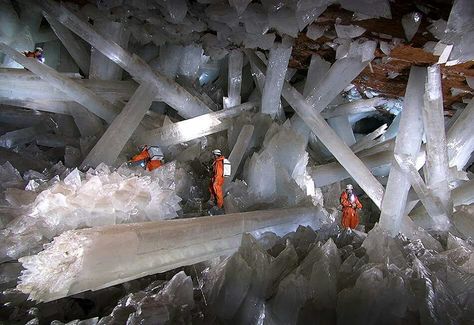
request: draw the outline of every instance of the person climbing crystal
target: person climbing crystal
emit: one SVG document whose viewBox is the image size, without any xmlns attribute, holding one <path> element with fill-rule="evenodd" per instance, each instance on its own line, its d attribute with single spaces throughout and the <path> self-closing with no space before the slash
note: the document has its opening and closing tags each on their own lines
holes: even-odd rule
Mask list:
<svg viewBox="0 0 474 325">
<path fill-rule="evenodd" d="M 45 59 L 43 55 L 43 49 L 39 47 L 37 47 L 33 52 L 31 51 L 24 51 L 23 53 L 26 57 L 30 58 L 34 58 L 43 63 L 45 62 Z"/>
<path fill-rule="evenodd" d="M 216 205 L 220 209 L 222 209 L 224 204 L 224 192 L 223 194 L 224 177 L 230 177 L 230 162 L 224 157 L 219 149 L 212 150 L 212 152 L 214 159 L 212 165 L 212 173 L 209 188 L 210 193 L 211 197 L 210 201 Z"/>
<path fill-rule="evenodd" d="M 155 146 L 150 146 L 144 145 L 142 148 L 140 153 L 134 156 L 128 161 L 127 165 L 130 167 L 136 166 L 140 166 L 146 170 L 151 171 L 162 166 L 164 163 L 164 156 L 162 151 L 159 147 Z"/>
<path fill-rule="evenodd" d="M 342 226 L 346 228 L 351 228 L 353 229 L 357 227 L 359 223 L 359 217 L 356 209 L 362 209 L 362 206 L 357 197 L 353 192 L 353 186 L 350 184 L 348 184 L 345 191 L 341 194 L 340 198 L 340 202 L 342 206 Z"/>
</svg>

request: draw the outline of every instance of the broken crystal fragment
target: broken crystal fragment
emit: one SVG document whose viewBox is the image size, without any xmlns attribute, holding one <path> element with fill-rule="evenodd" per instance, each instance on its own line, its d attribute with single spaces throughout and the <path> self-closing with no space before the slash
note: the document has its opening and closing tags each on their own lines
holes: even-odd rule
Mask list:
<svg viewBox="0 0 474 325">
<path fill-rule="evenodd" d="M 336 32 L 338 37 L 341 38 L 349 38 L 349 39 L 358 37 L 362 35 L 366 30 L 366 29 L 359 26 L 349 25 L 344 25 L 336 24 L 335 27 Z"/>
<path fill-rule="evenodd" d="M 405 33 L 406 39 L 410 42 L 413 38 L 417 32 L 420 25 L 421 24 L 422 16 L 419 12 L 413 12 L 403 16 L 401 20 L 403 29 Z"/>
<path fill-rule="evenodd" d="M 237 12 L 237 13 L 239 16 L 245 11 L 247 7 L 252 1 L 250 0 L 229 0 L 229 4 L 233 7 L 234 7 Z"/>
<path fill-rule="evenodd" d="M 309 26 L 306 35 L 307 37 L 313 40 L 316 40 L 322 36 L 323 36 L 325 30 L 326 29 L 321 26 L 313 24 Z"/>
<path fill-rule="evenodd" d="M 20 129 L 14 131 L 8 132 L 0 136 L 0 147 L 10 148 L 15 147 L 19 145 L 28 143 L 34 141 L 38 135 L 48 131 L 43 128 L 38 126 L 31 127 Z"/>
<path fill-rule="evenodd" d="M 390 4 L 388 0 L 375 1 L 371 0 L 339 0 L 340 4 L 342 8 L 355 12 L 367 15 L 373 17 L 381 17 L 391 19 L 392 17 L 390 8 Z"/>
<path fill-rule="evenodd" d="M 250 34 L 254 34 L 263 35 L 268 31 L 269 27 L 268 19 L 267 14 L 263 8 L 261 4 L 252 3 L 248 5 L 248 6 L 244 13 L 242 18 L 244 23 L 246 32 Z"/>
<path fill-rule="evenodd" d="M 282 36 L 285 34 L 295 38 L 297 37 L 298 29 L 298 23 L 296 19 L 294 11 L 288 8 L 284 7 L 275 12 L 271 12 L 268 14 L 270 27 L 276 29 L 280 34 Z"/>
</svg>

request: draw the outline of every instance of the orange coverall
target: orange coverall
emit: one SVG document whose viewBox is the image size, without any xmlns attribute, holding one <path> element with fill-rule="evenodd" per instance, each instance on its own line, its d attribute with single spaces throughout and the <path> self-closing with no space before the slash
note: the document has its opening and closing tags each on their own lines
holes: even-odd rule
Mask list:
<svg viewBox="0 0 474 325">
<path fill-rule="evenodd" d="M 341 194 L 340 201 L 342 208 L 343 215 L 342 216 L 342 226 L 346 228 L 352 228 L 352 229 L 356 228 L 359 223 L 359 217 L 356 209 L 361 209 L 362 207 L 361 203 L 359 202 L 358 198 L 354 193 L 354 202 L 351 204 L 348 193 L 345 191 Z M 357 208 L 353 208 L 353 204 L 355 204 Z"/>
<path fill-rule="evenodd" d="M 134 157 L 130 160 L 134 162 L 136 161 L 145 160 L 146 162 L 146 170 L 151 171 L 162 166 L 164 164 L 159 160 L 151 160 L 147 147 L 138 154 L 134 156 Z"/>
<path fill-rule="evenodd" d="M 211 200 L 217 200 L 217 207 L 222 208 L 224 203 L 223 188 L 224 181 L 223 170 L 223 164 L 224 156 L 220 156 L 214 159 L 213 166 L 213 176 L 211 177 L 211 181 L 209 186 L 209 190 L 211 195 Z"/>
</svg>

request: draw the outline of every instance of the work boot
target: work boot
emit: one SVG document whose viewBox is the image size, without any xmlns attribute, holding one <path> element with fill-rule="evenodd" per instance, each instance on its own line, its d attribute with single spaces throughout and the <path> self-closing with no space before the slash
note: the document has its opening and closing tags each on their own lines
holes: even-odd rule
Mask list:
<svg viewBox="0 0 474 325">
<path fill-rule="evenodd" d="M 208 210 L 208 215 L 212 216 L 215 215 L 221 215 L 225 214 L 225 212 L 223 208 L 219 208 L 218 206 L 213 206 L 212 208 Z"/>
</svg>

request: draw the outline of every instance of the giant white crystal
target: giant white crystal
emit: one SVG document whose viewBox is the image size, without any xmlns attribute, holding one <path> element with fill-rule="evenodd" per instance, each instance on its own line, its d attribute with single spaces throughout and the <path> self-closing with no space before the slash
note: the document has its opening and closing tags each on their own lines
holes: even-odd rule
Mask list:
<svg viewBox="0 0 474 325">
<path fill-rule="evenodd" d="M 229 53 L 228 59 L 229 63 L 228 76 L 228 97 L 224 97 L 224 107 L 231 107 L 239 105 L 241 102 L 242 71 L 243 65 L 243 53 L 239 50 L 234 50 Z"/>
<path fill-rule="evenodd" d="M 156 88 L 148 84 L 141 84 L 135 93 L 117 117 L 113 121 L 82 163 L 80 167 L 97 167 L 100 163 L 104 163 L 108 165 L 113 165 L 125 145 L 137 127 L 150 106 L 155 95 Z"/>
<path fill-rule="evenodd" d="M 158 89 L 158 94 L 165 96 L 164 101 L 178 111 L 183 117 L 188 118 L 208 113 L 211 110 L 205 105 L 187 92 L 177 84 L 166 78 L 160 74 L 152 71 L 150 67 L 136 56 L 132 55 L 115 43 L 107 40 L 99 34 L 88 24 L 84 22 L 63 6 L 50 1 L 41 2 L 41 5 L 47 12 L 54 16 L 67 27 L 91 44 L 96 49 L 127 71 L 138 80 L 154 84 Z"/>
<path fill-rule="evenodd" d="M 286 82 L 285 82 L 282 93 L 284 97 L 311 129 L 331 152 L 358 183 L 377 206 L 381 206 L 384 189 L 367 168 L 353 153 L 345 144 L 334 132 L 324 120 L 302 96 L 299 92 Z M 261 71 L 264 69 L 264 64 L 260 61 L 258 57 L 249 52 L 246 52 L 249 57 Z M 347 74 L 338 77 L 344 80 L 348 80 Z"/>
<path fill-rule="evenodd" d="M 262 113 L 268 114 L 274 117 L 277 115 L 280 109 L 280 103 L 281 91 L 288 66 L 288 62 L 292 51 L 292 47 L 287 40 L 280 44 L 275 44 L 273 48 L 270 51 L 270 55 L 266 73 L 265 76 L 265 83 L 262 94 L 262 102 L 261 109 Z"/>
<path fill-rule="evenodd" d="M 474 150 L 474 138 L 469 128 L 474 120 L 474 102 L 470 102 L 466 107 L 458 118 L 447 132 L 447 142 L 449 162 L 449 167 L 457 167 L 458 170 L 462 170 L 465 166 Z"/>
<path fill-rule="evenodd" d="M 426 139 L 426 151 L 427 157 L 425 171 L 425 178 L 426 184 L 435 196 L 439 198 L 448 214 L 444 216 L 443 225 L 448 224 L 447 219 L 449 216 L 451 208 L 450 195 L 450 191 L 448 182 L 449 174 L 448 158 L 446 142 L 443 101 L 441 82 L 441 75 L 439 65 L 428 67 L 427 81 L 425 88 L 424 104 L 423 109 L 423 121 Z"/>
<path fill-rule="evenodd" d="M 426 78 L 426 69 L 418 67 L 412 67 L 410 71 L 410 75 L 405 95 L 404 104 L 404 108 L 401 114 L 400 129 L 396 139 L 394 153 L 408 155 L 412 157 L 417 155 L 420 148 L 423 131 L 422 116 L 424 85 Z M 380 219 L 380 225 L 394 236 L 398 234 L 404 213 L 407 195 L 410 188 L 410 183 L 404 172 L 396 165 L 392 164 L 384 198 L 383 200 Z"/>
<path fill-rule="evenodd" d="M 278 234 L 284 234 L 297 228 L 299 224 L 318 226 L 326 217 L 316 208 L 296 208 L 278 210 L 258 211 L 227 215 L 127 225 L 106 226 L 65 232 L 57 238 L 41 253 L 20 259 L 26 269 L 23 273 L 18 288 L 29 295 L 31 299 L 39 301 L 49 301 L 88 290 L 95 290 L 141 277 L 196 263 L 232 253 L 239 247 L 242 233 L 249 232 L 257 236 L 266 231 L 272 231 Z M 110 247 L 114 248 L 115 253 L 110 255 Z M 53 261 L 50 256 L 58 256 Z"/>
<path fill-rule="evenodd" d="M 93 92 L 69 79 L 59 74 L 58 72 L 34 59 L 27 58 L 4 43 L 0 43 L 0 50 L 7 54 L 26 67 L 31 71 L 60 90 L 67 93 L 70 97 L 100 117 L 109 122 L 111 122 L 119 110 L 113 105 L 107 101 L 97 96 Z"/>
<path fill-rule="evenodd" d="M 79 41 L 75 37 L 71 31 L 70 31 L 55 19 L 47 14 L 44 14 L 45 17 L 53 30 L 67 50 L 81 70 L 85 73 L 89 73 L 90 61 L 90 56 L 85 46 Z M 48 53 L 48 62 L 50 59 Z"/>
<path fill-rule="evenodd" d="M 229 128 L 231 124 L 228 119 L 236 116 L 244 111 L 253 109 L 256 105 L 255 103 L 249 102 L 228 109 L 206 114 L 190 119 L 182 121 L 144 132 L 138 136 L 138 141 L 144 144 L 163 146 L 167 146 L 188 141 L 207 135 L 219 132 Z"/>
<path fill-rule="evenodd" d="M 105 56 L 99 51 L 92 47 L 91 52 L 89 79 L 112 80 L 120 80 L 122 76 L 122 68 Z M 96 20 L 94 23 L 94 27 L 97 32 L 106 37 L 110 41 L 114 42 L 123 48 L 127 48 L 130 32 L 126 30 L 124 25 L 122 23 L 105 20 Z M 65 27 L 58 22 L 64 29 Z"/>
</svg>

